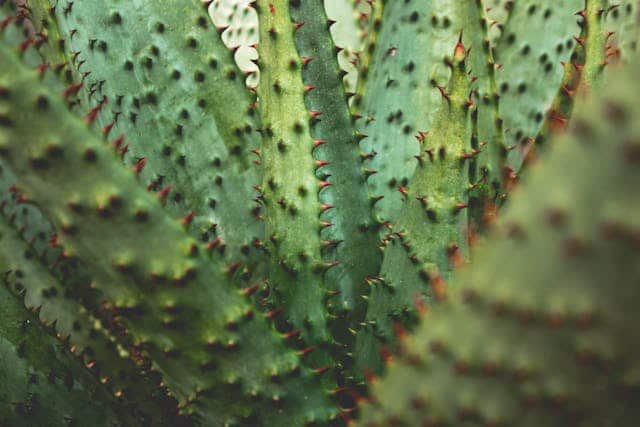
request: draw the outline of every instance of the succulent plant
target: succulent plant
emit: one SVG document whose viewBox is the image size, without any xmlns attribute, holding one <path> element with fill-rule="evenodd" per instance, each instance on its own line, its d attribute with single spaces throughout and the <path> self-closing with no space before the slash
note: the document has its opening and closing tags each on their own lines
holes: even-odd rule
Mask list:
<svg viewBox="0 0 640 427">
<path fill-rule="evenodd" d="M 637 47 L 640 7 L 637 1 L 579 0 L 365 0 L 361 1 L 273 0 L 237 1 L 239 14 L 259 19 L 233 34 L 218 16 L 220 2 L 189 0 L 0 0 L 0 336 L 0 425 L 171 425 L 556 426 L 637 425 L 640 390 L 637 304 L 639 300 L 640 120 Z M 260 82 L 250 89 L 227 42 L 256 35 Z M 347 21 L 334 26 L 325 9 Z M 255 78 L 256 66 L 243 72 Z"/>
</svg>

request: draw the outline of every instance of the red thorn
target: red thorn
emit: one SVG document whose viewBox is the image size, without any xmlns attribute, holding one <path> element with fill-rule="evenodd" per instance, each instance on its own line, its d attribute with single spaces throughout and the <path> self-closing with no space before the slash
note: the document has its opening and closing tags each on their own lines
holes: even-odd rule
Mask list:
<svg viewBox="0 0 640 427">
<path fill-rule="evenodd" d="M 336 261 L 327 262 L 324 264 L 327 270 L 332 268 L 340 264 L 340 261 Z M 341 293 L 339 292 L 341 291 L 334 291 L 337 292 L 336 295 Z"/>
<path fill-rule="evenodd" d="M 60 246 L 59 239 L 59 237 L 57 233 L 53 233 L 50 237 L 48 242 L 50 247 L 55 248 Z"/>
<path fill-rule="evenodd" d="M 393 326 L 395 336 L 399 339 L 401 340 L 405 338 L 407 336 L 407 332 L 403 325 L 399 322 L 395 322 Z"/>
<path fill-rule="evenodd" d="M 228 275 L 232 275 L 241 267 L 242 263 L 243 262 L 238 261 L 227 266 L 225 270 L 225 273 Z"/>
<path fill-rule="evenodd" d="M 317 139 L 313 141 L 314 148 L 318 147 L 327 143 L 327 141 L 321 139 Z"/>
<path fill-rule="evenodd" d="M 557 111 L 554 110 L 550 112 L 550 116 L 549 117 L 553 123 L 554 123 L 557 128 L 563 128 L 567 122 L 567 118 L 561 113 Z"/>
<path fill-rule="evenodd" d="M 49 67 L 49 63 L 44 63 L 37 66 L 37 70 L 40 77 L 42 77 L 46 71 Z"/>
<path fill-rule="evenodd" d="M 437 276 L 431 280 L 431 286 L 433 290 L 435 297 L 437 301 L 444 301 L 446 298 L 446 283 L 441 276 Z"/>
<path fill-rule="evenodd" d="M 418 131 L 418 133 L 415 137 L 419 143 L 423 143 L 425 140 L 428 133 L 427 131 Z"/>
<path fill-rule="evenodd" d="M 146 157 L 143 157 L 139 159 L 133 167 L 135 173 L 138 174 L 142 171 L 145 166 L 147 161 Z"/>
<path fill-rule="evenodd" d="M 454 210 L 457 212 L 468 207 L 468 204 L 464 202 L 459 202 L 454 206 Z"/>
<path fill-rule="evenodd" d="M 460 56 L 464 57 L 466 54 L 466 49 L 463 43 L 462 42 L 462 37 L 463 33 L 461 30 L 458 41 L 455 47 L 454 54 L 456 56 Z"/>
<path fill-rule="evenodd" d="M 120 155 L 124 157 L 124 155 L 128 152 L 129 148 L 129 144 L 125 144 L 119 151 Z"/>
<path fill-rule="evenodd" d="M 316 375 L 320 375 L 326 372 L 330 369 L 331 369 L 331 366 L 327 365 L 325 366 L 313 369 L 313 371 Z"/>
<path fill-rule="evenodd" d="M 124 141 L 125 138 L 124 135 L 121 135 L 115 139 L 112 143 L 112 144 L 116 149 L 120 148 L 120 147 Z"/>
<path fill-rule="evenodd" d="M 195 216 L 195 211 L 189 211 L 181 220 L 181 222 L 186 226 L 190 224 L 193 220 Z"/>
<path fill-rule="evenodd" d="M 427 312 L 427 308 L 426 304 L 425 299 L 422 295 L 418 294 L 417 293 L 414 297 L 413 302 L 415 308 L 419 315 L 424 316 Z"/>
<path fill-rule="evenodd" d="M 295 329 L 293 330 L 288 332 L 284 334 L 283 335 L 284 339 L 287 340 L 293 338 L 299 337 L 301 333 L 301 330 L 297 329 Z"/>
<path fill-rule="evenodd" d="M 115 124 L 115 121 L 113 121 L 111 122 L 102 128 L 102 130 L 103 134 L 108 135 Z"/>
<path fill-rule="evenodd" d="M 486 226 L 490 226 L 496 222 L 497 216 L 497 212 L 498 208 L 496 203 L 490 200 L 485 201 L 483 214 L 483 221 Z"/>
<path fill-rule="evenodd" d="M 298 351 L 297 354 L 302 357 L 304 357 L 306 356 L 315 350 L 316 350 L 317 347 L 315 346 L 310 346 Z"/>
<path fill-rule="evenodd" d="M 76 95 L 79 90 L 83 85 L 83 83 L 81 82 L 76 84 L 68 86 L 63 92 L 63 96 L 66 98 Z"/>
<path fill-rule="evenodd" d="M 575 91 L 576 90 L 571 90 L 567 85 L 563 85 L 562 88 L 562 89 L 566 95 L 570 97 L 574 95 Z"/>
<path fill-rule="evenodd" d="M 428 148 L 430 149 L 426 149 L 425 151 L 428 155 L 431 162 L 433 162 L 434 158 L 434 153 L 433 148 Z"/>
<path fill-rule="evenodd" d="M 265 314 L 265 317 L 270 320 L 274 319 L 275 317 L 283 311 L 282 307 L 281 307 L 271 310 Z"/>
<path fill-rule="evenodd" d="M 463 259 L 459 246 L 456 244 L 452 244 L 447 247 L 447 255 L 450 261 L 454 268 L 458 268 L 462 265 L 463 261 Z"/>
<path fill-rule="evenodd" d="M 336 387 L 336 388 L 329 390 L 329 394 L 334 395 L 335 395 L 342 392 L 346 390 L 346 387 Z"/>
<path fill-rule="evenodd" d="M 19 49 L 21 53 L 25 52 L 28 48 L 30 46 L 34 44 L 35 43 L 35 39 L 31 38 L 29 38 L 21 42 Z"/>
<path fill-rule="evenodd" d="M 480 150 L 476 149 L 472 149 L 472 152 L 470 153 L 466 153 L 466 152 L 461 155 L 461 158 L 466 159 L 472 158 L 476 156 L 480 153 Z"/>
<path fill-rule="evenodd" d="M 158 196 L 161 201 L 164 201 L 171 191 L 171 187 L 169 186 L 167 186 L 165 187 L 159 191 Z"/>
<path fill-rule="evenodd" d="M 364 373 L 365 380 L 371 385 L 375 384 L 378 380 L 378 376 L 370 369 L 369 368 L 365 368 Z"/>
<path fill-rule="evenodd" d="M 322 243 L 322 246 L 327 248 L 330 247 L 335 247 L 343 241 L 341 240 L 324 240 L 320 243 Z"/>
<path fill-rule="evenodd" d="M 323 229 L 324 228 L 330 227 L 334 225 L 332 222 L 323 220 L 324 221 L 320 221 L 320 225 Z"/>
<path fill-rule="evenodd" d="M 450 101 L 450 97 L 449 96 L 446 92 L 446 88 L 443 86 L 438 85 L 437 88 L 440 92 L 443 98 L 444 98 L 448 101 Z"/>
<path fill-rule="evenodd" d="M 472 224 L 467 230 L 467 240 L 469 247 L 474 247 L 477 245 L 478 241 L 478 234 L 477 227 L 476 227 Z"/>
<path fill-rule="evenodd" d="M 379 351 L 382 361 L 386 364 L 390 363 L 393 359 L 393 356 L 389 349 L 385 346 L 382 346 Z"/>
<path fill-rule="evenodd" d="M 259 289 L 260 285 L 259 283 L 242 289 L 241 292 L 242 295 L 247 297 L 252 295 Z"/>
<path fill-rule="evenodd" d="M 223 239 L 220 237 L 216 237 L 216 238 L 208 243 L 207 248 L 210 252 L 214 250 L 218 247 L 222 246 L 224 243 Z"/>
<path fill-rule="evenodd" d="M 100 102 L 96 107 L 92 108 L 86 118 L 89 124 L 93 124 L 96 120 L 97 116 L 102 109 L 105 102 Z"/>
<path fill-rule="evenodd" d="M 14 17 L 10 16 L 0 21 L 0 30 L 3 30 L 13 21 Z"/>
<path fill-rule="evenodd" d="M 508 191 L 512 190 L 517 182 L 518 178 L 516 173 L 514 169 L 508 166 L 505 166 L 502 172 L 503 178 L 503 179 L 505 183 L 505 189 Z"/>
</svg>

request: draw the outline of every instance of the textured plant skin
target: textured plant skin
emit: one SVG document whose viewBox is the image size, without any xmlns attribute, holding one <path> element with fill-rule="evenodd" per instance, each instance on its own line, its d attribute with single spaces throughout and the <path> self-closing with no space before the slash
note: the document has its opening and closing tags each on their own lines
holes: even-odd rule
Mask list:
<svg viewBox="0 0 640 427">
<path fill-rule="evenodd" d="M 184 225 L 163 212 L 157 197 L 141 189 L 135 182 L 135 171 L 122 169 L 108 146 L 95 139 L 82 122 L 70 116 L 62 102 L 38 83 L 38 72 L 25 70 L 12 52 L 2 46 L 2 86 L 6 95 L 2 102 L 3 107 L 10 105 L 9 115 L 5 115 L 0 135 L 4 156 L 20 178 L 25 197 L 37 201 L 63 232 L 57 243 L 63 247 L 67 258 L 81 254 L 92 276 L 92 286 L 105 294 L 104 309 L 120 316 L 129 332 L 132 347 L 145 352 L 155 361 L 179 403 L 182 413 L 213 420 L 241 419 L 260 412 L 261 417 L 278 416 L 277 403 L 292 407 L 284 413 L 299 412 L 298 420 L 325 419 L 332 415 L 321 390 L 295 391 L 303 382 L 314 381 L 312 373 L 300 372 L 298 356 L 285 349 L 284 340 L 269 330 L 265 321 L 254 312 L 238 291 L 213 284 L 226 282 L 225 265 L 210 258 L 205 249 L 183 231 Z M 256 405 L 249 409 L 239 404 L 243 396 L 255 395 Z M 216 405 L 199 404 L 214 397 Z M 280 379 L 280 384 L 273 384 L 273 377 Z M 93 183 L 88 192 L 86 182 Z"/>
<path fill-rule="evenodd" d="M 304 64 L 296 49 L 294 33 L 297 29 L 290 17 L 287 0 L 274 3 L 264 1 L 258 4 L 261 43 L 258 50 L 261 57 L 277 55 L 277 60 L 261 66 L 262 81 L 259 90 L 262 113 L 264 142 L 261 151 L 261 159 L 264 165 L 264 174 L 262 186 L 267 247 L 270 254 L 269 285 L 275 295 L 276 303 L 282 306 L 287 318 L 301 339 L 310 345 L 309 350 L 321 349 L 320 356 L 312 355 L 320 363 L 327 363 L 332 340 L 328 327 L 328 312 L 324 302 L 329 295 L 322 276 L 334 263 L 323 260 L 320 230 L 329 224 L 321 221 L 320 216 L 328 207 L 321 204 L 317 194 L 330 183 L 316 177 L 316 170 L 320 167 L 313 155 L 316 144 L 311 134 L 312 121 L 319 118 L 318 113 L 311 114 L 305 106 L 305 91 L 312 90 L 303 83 L 300 69 Z"/>
<path fill-rule="evenodd" d="M 637 154 L 640 110 L 634 97 L 639 85 L 632 71 L 624 75 L 617 74 L 603 98 L 584 105 L 569 134 L 554 143 L 552 158 L 531 172 L 530 180 L 517 192 L 490 238 L 477 248 L 478 262 L 458 275 L 446 301 L 428 310 L 418 333 L 402 342 L 403 351 L 390 363 L 388 377 L 373 382 L 374 400 L 365 406 L 361 425 L 458 425 L 579 426 L 604 425 L 629 426 L 637 424 L 638 373 L 638 330 L 634 325 L 640 275 L 637 261 L 638 245 L 638 199 L 635 195 L 640 179 Z M 569 174 L 565 165 L 574 165 Z"/>
<path fill-rule="evenodd" d="M 371 349 L 375 344 L 374 336 L 385 345 L 390 346 L 394 338 L 393 323 L 408 324 L 415 315 L 415 304 L 424 297 L 431 298 L 430 286 L 447 280 L 454 266 L 467 258 L 467 242 L 486 221 L 487 217 L 503 199 L 504 189 L 501 177 L 505 159 L 505 151 L 495 89 L 494 66 L 489 48 L 486 29 L 488 24 L 480 2 L 471 5 L 451 4 L 444 18 L 452 22 L 450 26 L 458 29 L 459 44 L 452 38 L 449 56 L 453 54 L 453 45 L 465 53 L 464 61 L 461 65 L 470 76 L 466 85 L 461 83 L 462 76 L 452 76 L 448 87 L 438 85 L 428 88 L 440 98 L 440 112 L 432 115 L 431 127 L 416 133 L 415 140 L 420 146 L 420 153 L 413 159 L 418 168 L 408 185 L 400 187 L 398 192 L 403 198 L 402 208 L 389 234 L 383 237 L 384 259 L 380 277 L 370 281 L 372 287 L 364 329 L 360 336 L 360 345 L 356 347 L 360 367 L 381 371 L 381 361 L 377 352 Z M 434 61 L 429 57 L 417 57 L 411 63 L 418 68 L 429 66 L 421 61 Z M 418 14 L 413 17 L 418 24 L 427 17 Z M 445 10 L 444 4 L 435 6 L 435 10 Z M 443 59 L 454 70 L 458 69 L 447 59 Z M 392 19 L 386 24 L 400 28 Z"/>
<path fill-rule="evenodd" d="M 136 52 L 125 61 L 121 57 L 95 49 L 97 29 L 103 41 L 113 39 L 124 48 L 136 51 L 140 43 L 147 43 L 143 27 L 136 27 L 139 44 L 119 35 L 123 24 L 117 17 L 128 16 L 136 22 L 135 14 L 125 9 L 111 10 L 96 8 L 99 14 L 106 15 L 101 29 L 83 19 L 93 19 L 92 5 L 84 3 L 67 13 L 60 2 L 50 9 L 47 0 L 30 4 L 29 11 L 45 36 L 42 52 L 45 62 L 70 86 L 59 91 L 77 87 L 81 78 L 84 86 L 77 91 L 79 98 L 74 109 L 79 116 L 98 113 L 93 119 L 95 128 L 101 128 L 106 137 L 123 152 L 130 151 L 128 147 L 142 145 L 137 152 L 145 157 L 127 155 L 125 163 L 133 161 L 141 179 L 151 190 L 159 191 L 165 205 L 177 216 L 181 216 L 193 235 L 208 242 L 207 249 L 225 256 L 229 273 L 238 272 L 230 282 L 238 282 L 246 287 L 253 271 L 254 244 L 259 247 L 260 222 L 256 219 L 258 205 L 251 200 L 257 193 L 252 187 L 258 180 L 256 171 L 249 159 L 251 146 L 225 147 L 221 144 L 209 145 L 210 137 L 230 139 L 215 129 L 216 125 L 231 132 L 238 141 L 256 141 L 244 129 L 238 134 L 238 121 L 255 122 L 246 92 L 239 92 L 243 102 L 233 104 L 241 109 L 246 108 L 246 115 L 224 116 L 238 111 L 200 104 L 202 93 L 182 105 L 175 101 L 186 89 L 198 92 L 204 86 L 217 92 L 228 92 L 241 87 L 231 76 L 236 74 L 230 54 L 216 45 L 213 50 L 210 45 L 219 41 L 216 34 L 205 36 L 203 49 L 212 50 L 219 56 L 198 56 L 194 53 L 182 69 L 190 68 L 193 60 L 208 72 L 216 64 L 213 81 L 199 82 L 195 74 L 176 81 L 175 68 L 158 73 L 173 58 L 167 51 L 181 52 L 176 43 L 191 43 L 191 39 L 183 41 L 182 37 L 172 45 L 163 44 L 163 56 L 142 76 L 136 70 L 146 68 L 143 63 L 128 70 L 136 57 L 149 58 Z M 160 32 L 161 24 L 176 34 L 176 23 L 164 10 L 146 18 L 160 37 L 166 32 Z M 74 46 L 69 47 L 69 41 L 59 36 L 61 31 L 51 16 L 57 12 L 64 15 L 63 21 L 72 27 Z M 137 101 L 153 94 L 149 87 L 165 87 L 172 84 L 173 92 L 163 88 L 163 95 L 139 109 L 135 105 Z M 202 9 L 194 8 L 192 18 L 199 23 L 201 32 L 212 33 L 207 22 L 202 23 Z M 111 79 L 108 69 L 128 71 L 136 75 L 128 79 Z M 177 130 L 189 127 L 180 133 L 194 132 L 186 143 L 176 144 Z M 208 119 L 199 110 L 211 113 L 213 109 L 218 112 L 216 120 Z M 120 100 L 114 111 L 101 100 Z M 193 168 L 214 171 L 201 175 L 192 173 Z M 91 68 L 99 68 L 102 74 L 91 72 Z M 68 61 L 57 64 L 61 55 Z M 176 149 L 189 155 L 175 155 Z M 127 100 L 132 100 L 133 106 L 126 106 Z M 220 57 L 219 65 L 211 61 Z M 153 51 L 155 44 L 151 44 L 148 50 Z M 66 52 L 56 47 L 67 47 Z M 129 120 L 122 120 L 126 113 Z"/>
<path fill-rule="evenodd" d="M 535 161 L 539 148 L 543 147 L 546 140 L 554 133 L 562 132 L 567 126 L 573 110 L 577 94 L 586 95 L 601 88 L 610 58 L 615 54 L 615 50 L 610 43 L 610 39 L 615 33 L 605 29 L 607 15 L 612 9 L 608 1 L 602 0 L 585 0 L 584 8 L 577 13 L 581 18 L 580 24 L 581 28 L 580 36 L 575 38 L 576 44 L 569 61 L 564 64 L 564 75 L 557 93 L 546 115 L 542 126 L 536 138 L 529 143 L 526 162 Z M 519 180 L 527 169 L 523 169 L 520 173 Z"/>
<path fill-rule="evenodd" d="M 11 290 L 22 296 L 26 307 L 37 312 L 40 320 L 50 326 L 57 336 L 65 340 L 65 345 L 117 399 L 138 420 L 145 423 L 161 424 L 175 418 L 178 409 L 175 400 L 167 396 L 166 387 L 158 387 L 159 374 L 150 369 L 151 363 L 139 354 L 128 351 L 118 341 L 119 329 L 113 316 L 94 317 L 93 312 L 99 310 L 99 296 L 90 286 L 91 278 L 78 262 L 64 257 L 64 250 L 51 243 L 57 234 L 55 230 L 36 205 L 24 202 L 13 185 L 16 179 L 4 163 L 0 179 L 3 189 L 2 212 L 23 241 L 12 232 L 3 233 L 3 243 L 0 249 L 7 270 L 19 271 L 20 278 L 11 282 Z M 23 27 L 16 22 L 3 30 L 4 42 L 19 44 L 24 42 Z M 21 53 L 23 61 L 35 67 L 41 64 L 38 53 L 30 48 Z M 46 78 L 48 85 L 61 92 L 65 91 L 65 85 L 52 75 Z"/>
<path fill-rule="evenodd" d="M 163 395 L 163 391 L 151 380 L 155 377 L 123 349 L 119 347 L 107 329 L 83 307 L 71 298 L 66 297 L 67 293 L 74 291 L 74 284 L 60 281 L 43 265 L 32 261 L 36 256 L 35 251 L 22 240 L 6 221 L 2 219 L 2 243 L 0 254 L 5 284 L 1 291 L 3 295 L 11 305 L 16 305 L 17 300 L 6 295 L 8 289 L 24 299 L 24 307 L 36 313 L 27 320 L 28 323 L 37 322 L 47 325 L 52 334 L 64 341 L 58 345 L 77 357 L 77 364 L 82 363 L 90 371 L 96 382 L 93 388 L 99 388 L 97 380 L 106 385 L 114 402 L 118 401 L 121 407 L 120 412 L 128 411 L 131 415 L 131 422 L 135 419 L 145 423 L 162 424 L 171 419 L 177 411 L 177 405 Z M 36 346 L 38 342 L 32 342 L 31 347 Z M 106 418 L 104 423 L 113 422 Z M 39 328 L 36 323 L 32 328 Z"/>
<path fill-rule="evenodd" d="M 386 0 L 373 0 L 369 2 L 370 4 L 370 10 L 368 15 L 364 15 L 368 24 L 366 29 L 367 35 L 362 51 L 358 55 L 356 64 L 358 69 L 358 78 L 354 94 L 349 94 L 352 99 L 352 113 L 358 118 L 366 84 L 374 54 L 378 43 L 378 39 L 382 24 L 382 18 L 385 8 Z"/>
<path fill-rule="evenodd" d="M 448 272 L 456 261 L 466 257 L 466 235 L 468 218 L 465 209 L 468 202 L 466 195 L 469 186 L 467 154 L 471 151 L 471 131 L 470 110 L 472 105 L 470 80 L 467 74 L 467 50 L 460 40 L 456 45 L 450 63 L 452 72 L 448 86 L 441 88 L 443 96 L 438 114 L 429 132 L 422 142 L 416 172 L 406 193 L 403 208 L 393 232 L 386 237 L 381 276 L 374 280 L 367 315 L 367 325 L 373 335 L 386 341 L 391 340 L 394 334 L 393 322 L 407 323 L 412 315 L 406 311 L 416 303 L 416 299 L 433 290 L 437 296 L 439 284 L 448 277 Z M 366 348 L 373 344 L 363 340 L 362 349 L 356 347 L 356 353 L 370 356 L 378 354 Z M 380 372 L 380 367 L 369 361 L 367 368 Z M 431 182 L 441 182 L 437 189 L 430 186 Z M 428 284 L 433 288 L 427 291 Z"/>
<path fill-rule="evenodd" d="M 291 3 L 290 8 L 292 20 L 305 24 L 295 32 L 296 46 L 300 56 L 312 59 L 302 70 L 303 81 L 307 87 L 315 87 L 304 96 L 308 110 L 323 113 L 312 125 L 311 133 L 315 141 L 325 142 L 314 150 L 313 155 L 322 166 L 320 173 L 331 185 L 319 193 L 319 200 L 325 206 L 332 206 L 321 217 L 321 221 L 327 221 L 332 224 L 321 231 L 327 262 L 339 262 L 325 274 L 325 286 L 332 292 L 339 291 L 338 295 L 328 301 L 327 306 L 331 316 L 329 323 L 334 337 L 344 349 L 352 348 L 354 338 L 353 331 L 364 318 L 366 306 L 363 296 L 370 291 L 366 280 L 379 272 L 380 256 L 377 246 L 377 233 L 379 226 L 371 214 L 371 204 L 366 185 L 366 172 L 362 167 L 359 147 L 345 95 L 335 60 L 335 49 L 329 33 L 326 29 L 330 22 L 325 18 L 321 1 Z M 344 354 L 339 362 L 346 367 L 351 365 L 352 354 Z"/>
<path fill-rule="evenodd" d="M 433 111 L 437 109 L 440 96 L 434 86 L 446 84 L 446 66 L 441 62 L 451 49 L 461 29 L 465 26 L 469 29 L 467 36 L 473 45 L 470 69 L 478 80 L 478 96 L 486 105 L 479 109 L 479 121 L 478 144 L 482 143 L 482 150 L 475 146 L 479 153 L 478 180 L 485 180 L 481 187 L 492 187 L 494 190 L 477 189 L 496 198 L 500 193 L 504 144 L 498 115 L 493 64 L 486 34 L 488 24 L 480 3 L 458 4 L 451 2 L 414 2 L 404 8 L 400 5 L 379 5 L 378 10 L 384 9 L 386 24 L 381 26 L 381 33 L 373 39 L 372 46 L 378 45 L 375 69 L 363 72 L 367 78 L 365 89 L 371 101 L 357 95 L 354 102 L 361 117 L 358 122 L 361 132 L 368 137 L 363 140 L 363 148 L 368 151 L 367 166 L 372 174 L 369 180 L 371 192 L 379 201 L 376 205 L 377 211 L 383 220 L 394 222 L 397 217 L 403 196 L 399 188 L 408 186 L 415 166 L 421 134 L 429 129 Z M 407 99 L 412 101 L 413 109 L 405 109 L 401 104 Z M 392 169 L 387 165 L 396 165 L 400 160 L 405 167 Z M 385 41 L 385 47 L 374 42 L 379 39 Z M 432 40 L 422 43 L 423 38 Z"/>
<path fill-rule="evenodd" d="M 575 15 L 584 6 L 584 0 L 546 1 L 526 0 L 512 2 L 512 9 L 501 36 L 495 48 L 495 60 L 500 66 L 496 73 L 507 146 L 512 148 L 509 154 L 509 164 L 514 174 L 519 171 L 530 140 L 536 137 L 562 80 L 564 71 L 561 62 L 567 62 L 575 44 L 574 38 L 580 35 L 580 29 L 577 23 L 579 17 Z M 527 84 L 527 82 L 544 77 L 545 84 Z"/>
<path fill-rule="evenodd" d="M 503 34 L 505 26 L 511 16 L 511 12 L 513 11 L 514 1 L 512 0 L 488 0 L 483 2 L 487 16 L 489 20 L 489 38 L 492 46 L 495 46 Z"/>
<path fill-rule="evenodd" d="M 360 132 L 367 137 L 360 143 L 367 159 L 365 165 L 371 174 L 368 180 L 370 194 L 379 199 L 375 206 L 375 211 L 382 220 L 393 222 L 398 217 L 404 195 L 397 190 L 408 185 L 417 164 L 415 156 L 419 154 L 419 145 L 415 137 L 419 132 L 429 130 L 433 116 L 427 113 L 437 109 L 442 97 L 432 84 L 446 84 L 448 70 L 442 59 L 450 53 L 459 34 L 460 26 L 456 21 L 445 27 L 442 22 L 436 20 L 435 26 L 431 20 L 432 13 L 441 18 L 454 16 L 455 3 L 443 1 L 435 2 L 426 1 L 400 2 L 386 3 L 383 18 L 386 22 L 381 28 L 373 59 L 374 65 L 369 72 L 365 89 L 367 94 L 362 100 L 359 111 L 362 117 L 357 124 Z M 413 108 L 404 108 L 409 101 Z"/>
<path fill-rule="evenodd" d="M 250 253 L 261 234 L 261 222 L 256 219 L 257 204 L 253 200 L 258 194 L 252 187 L 260 182 L 258 171 L 252 163 L 256 156 L 250 152 L 258 148 L 257 122 L 252 99 L 234 62 L 233 55 L 223 44 L 204 7 L 198 7 L 199 1 L 165 2 L 163 7 L 149 7 L 149 3 L 113 2 L 66 2 L 40 0 L 29 5 L 37 23 L 46 20 L 48 33 L 44 58 L 53 68 L 61 67 L 59 46 L 63 46 L 64 67 L 72 71 L 75 85 L 82 81 L 85 107 L 83 112 L 100 105 L 95 126 L 104 130 L 106 137 L 121 147 L 126 165 L 144 161 L 140 174 L 141 181 L 154 190 L 170 190 L 166 202 L 176 216 L 190 216 L 193 234 L 207 238 L 219 250 L 228 250 L 231 259 L 237 260 L 240 252 Z M 233 103 L 214 100 L 235 99 Z"/>
<path fill-rule="evenodd" d="M 95 419 L 95 425 L 109 426 L 118 421 L 116 411 L 118 410 L 116 400 L 102 389 L 97 379 L 92 377 L 79 362 L 73 359 L 66 350 L 63 344 L 50 334 L 55 333 L 52 328 L 41 324 L 38 318 L 25 310 L 23 305 L 6 289 L 5 284 L 18 282 L 22 280 L 19 270 L 9 270 L 4 256 L 0 256 L 4 282 L 0 288 L 0 370 L 0 425 L 22 425 L 27 418 L 32 425 L 66 426 L 84 419 Z M 1 238 L 4 244 L 6 236 L 15 232 L 2 223 Z"/>
<path fill-rule="evenodd" d="M 564 67 L 564 75 L 560 89 L 551 107 L 541 133 L 543 135 L 555 129 L 562 128 L 568 119 L 573 105 L 573 95 L 578 91 L 590 91 L 598 88 L 602 81 L 602 76 L 608 61 L 607 41 L 612 35 L 605 30 L 605 21 L 609 8 L 608 1 L 602 1 L 587 0 L 583 9 L 577 13 L 582 17 L 580 36 L 576 38 L 576 45 L 572 56 Z"/>
<path fill-rule="evenodd" d="M 469 197 L 470 233 L 480 232 L 488 227 L 494 219 L 496 210 L 504 201 L 509 184 L 505 173 L 507 150 L 504 136 L 503 121 L 500 111 L 496 79 L 496 66 L 489 37 L 489 28 L 491 24 L 482 2 L 476 2 L 475 7 L 469 7 L 467 21 L 471 24 L 465 29 L 472 34 L 467 37 L 469 41 L 469 67 L 474 80 L 474 94 L 473 99 L 476 105 L 472 121 L 474 127 L 470 150 L 466 154 L 471 156 L 470 171 L 471 189 Z"/>
<path fill-rule="evenodd" d="M 220 2 L 192 0 L 0 0 L 0 269 L 4 282 L 0 292 L 0 425 L 340 426 L 353 425 L 568 426 L 636 425 L 638 396 L 635 311 L 637 271 L 636 169 L 638 158 L 634 73 L 640 24 L 638 0 L 467 0 L 344 0 L 242 0 L 242 13 L 256 18 L 256 62 L 243 72 L 234 64 L 239 49 L 228 44 L 232 29 L 209 15 Z M 246 88 L 245 80 L 260 76 L 259 86 Z"/>
<path fill-rule="evenodd" d="M 613 51 L 608 60 L 614 60 L 618 59 L 627 60 L 632 58 L 637 54 L 638 48 L 638 27 L 637 25 L 640 6 L 635 0 L 627 0 L 612 4 L 606 16 L 607 24 L 606 22 L 607 31 L 613 31 L 614 33 L 611 38 L 611 46 L 609 49 Z"/>
<path fill-rule="evenodd" d="M 118 338 L 123 331 L 117 319 L 99 308 L 99 294 L 90 286 L 91 278 L 77 259 L 64 258 L 64 249 L 50 243 L 56 234 L 37 206 L 20 200 L 21 195 L 10 190 L 2 189 L 11 197 L 2 201 L 3 226 L 5 230 L 0 248 L 0 257 L 4 261 L 5 271 L 19 272 L 19 278 L 6 283 L 9 289 L 24 300 L 25 307 L 35 312 L 42 323 L 50 326 L 58 338 L 63 339 L 65 345 L 117 399 L 143 423 L 162 424 L 179 421 L 177 402 L 167 394 L 167 388 L 158 386 L 161 380 L 149 361 L 141 354 L 123 347 Z M 2 181 L 15 181 L 7 169 L 3 166 Z"/>
</svg>

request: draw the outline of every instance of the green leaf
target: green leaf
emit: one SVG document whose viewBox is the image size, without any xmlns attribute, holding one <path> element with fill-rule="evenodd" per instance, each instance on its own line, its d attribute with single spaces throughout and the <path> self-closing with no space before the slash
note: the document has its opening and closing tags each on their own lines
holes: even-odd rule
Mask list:
<svg viewBox="0 0 640 427">
<path fill-rule="evenodd" d="M 364 405 L 361 425 L 379 424 L 391 420 L 406 426 L 419 426 L 427 422 L 457 425 L 463 419 L 474 425 L 565 426 L 570 424 L 632 426 L 637 424 L 640 356 L 637 304 L 640 300 L 637 232 L 640 226 L 638 188 L 640 184 L 639 149 L 638 65 L 616 76 L 603 95 L 581 108 L 569 133 L 555 141 L 543 164 L 531 171 L 530 179 L 514 194 L 506 212 L 487 241 L 477 247 L 475 263 L 454 277 L 448 300 L 429 309 L 417 334 L 401 342 L 401 351 L 390 364 L 387 376 L 373 383 L 371 403 Z"/>
<path fill-rule="evenodd" d="M 209 420 L 216 425 L 242 420 L 260 420 L 265 423 L 281 422 L 284 415 L 293 421 L 322 420 L 337 416 L 337 410 L 317 382 L 314 374 L 301 367 L 298 356 L 287 350 L 282 338 L 276 335 L 237 290 L 230 288 L 224 260 L 207 254 L 206 249 L 184 231 L 184 225 L 166 214 L 156 196 L 142 189 L 136 181 L 134 171 L 124 169 L 110 147 L 94 137 L 85 124 L 70 114 L 61 100 L 40 83 L 38 73 L 25 68 L 11 51 L 0 44 L 0 92 L 4 94 L 0 102 L 0 152 L 18 178 L 17 186 L 25 196 L 36 202 L 62 232 L 56 242 L 64 248 L 66 257 L 82 259 L 93 280 L 93 286 L 104 294 L 107 300 L 106 308 L 121 320 L 131 335 L 133 348 L 152 360 L 180 404 L 181 414 Z"/>
</svg>

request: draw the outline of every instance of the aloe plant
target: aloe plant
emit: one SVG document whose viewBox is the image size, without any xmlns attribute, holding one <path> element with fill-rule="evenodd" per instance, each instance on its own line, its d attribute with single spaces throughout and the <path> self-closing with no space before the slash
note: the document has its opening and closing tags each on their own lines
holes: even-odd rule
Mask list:
<svg viewBox="0 0 640 427">
<path fill-rule="evenodd" d="M 221 19 L 219 1 L 0 0 L 0 262 L 3 284 L 0 295 L 0 425 L 480 425 L 635 425 L 638 389 L 635 307 L 639 297 L 637 196 L 640 111 L 635 103 L 639 4 L 631 0 L 616 5 L 606 0 L 470 1 L 434 0 L 380 1 L 260 0 L 223 5 L 258 20 L 257 58 L 259 85 L 247 88 L 245 74 L 256 77 L 256 66 L 238 68 L 232 30 Z M 353 61 L 347 76 L 345 56 Z"/>
</svg>

